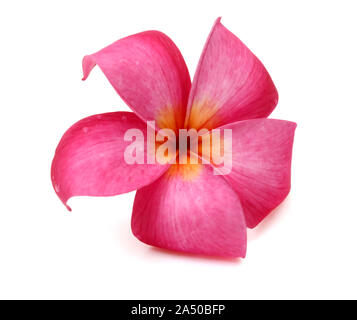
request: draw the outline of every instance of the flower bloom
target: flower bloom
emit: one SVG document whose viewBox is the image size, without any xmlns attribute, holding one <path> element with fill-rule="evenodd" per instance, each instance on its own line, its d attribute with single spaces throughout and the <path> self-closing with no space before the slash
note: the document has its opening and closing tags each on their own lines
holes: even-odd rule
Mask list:
<svg viewBox="0 0 357 320">
<path fill-rule="evenodd" d="M 217 19 L 207 40 L 191 85 L 189 73 L 182 55 L 170 38 L 158 31 L 147 31 L 121 39 L 94 54 L 85 56 L 83 60 L 84 81 L 97 64 L 116 91 L 134 112 L 118 112 L 95 115 L 77 122 L 63 136 L 56 150 L 51 169 L 52 183 L 57 194 L 68 209 L 67 200 L 73 196 L 111 196 L 137 190 L 132 213 L 132 232 L 139 240 L 150 245 L 177 251 L 216 256 L 246 257 L 246 227 L 253 228 L 284 200 L 290 189 L 290 177 L 293 140 L 296 124 L 292 122 L 267 118 L 277 104 L 278 94 L 271 78 L 263 65 L 249 49 Z M 213 175 L 214 164 L 159 164 L 129 164 L 124 161 L 124 153 L 128 143 L 124 139 L 125 131 L 134 128 L 142 130 L 147 140 L 145 121 L 155 121 L 155 129 L 168 128 L 176 132 L 180 129 L 230 129 L 232 133 L 232 167 L 230 173 L 225 175 Z M 201 153 L 200 158 L 206 157 Z"/>
</svg>

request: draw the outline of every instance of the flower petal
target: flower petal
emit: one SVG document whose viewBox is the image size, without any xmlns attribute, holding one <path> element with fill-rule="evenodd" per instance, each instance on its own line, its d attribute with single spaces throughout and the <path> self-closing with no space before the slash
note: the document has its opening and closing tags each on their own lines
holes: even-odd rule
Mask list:
<svg viewBox="0 0 357 320">
<path fill-rule="evenodd" d="M 179 50 L 170 38 L 158 31 L 146 31 L 119 40 L 96 53 L 83 58 L 84 81 L 88 76 L 91 70 L 97 64 L 104 73 L 116 91 L 138 116 L 145 120 L 156 120 L 158 127 L 176 129 L 183 125 L 191 82 L 188 70 L 184 60 Z"/>
<path fill-rule="evenodd" d="M 247 120 L 224 126 L 220 129 L 232 129 L 232 170 L 230 174 L 223 176 L 231 185 L 238 194 L 243 208 L 247 225 L 249 228 L 253 228 L 260 222 L 276 207 L 283 201 L 290 191 L 291 179 L 291 165 L 293 141 L 296 123 L 281 120 L 267 119 L 256 119 L 252 120 Z"/>
<path fill-rule="evenodd" d="M 174 165 L 163 176 L 150 185 L 138 190 L 135 199 L 132 220 L 132 232 L 141 241 L 150 245 L 177 251 L 215 256 L 238 257 L 244 257 L 246 252 L 246 227 L 242 210 L 239 199 L 229 185 L 220 176 L 214 176 L 209 165 Z"/>
<path fill-rule="evenodd" d="M 278 102 L 278 94 L 270 76 L 263 65 L 253 53 L 232 33 L 221 24 L 219 18 L 215 23 L 209 36 L 200 59 L 194 78 L 188 104 L 188 111 L 186 117 L 186 126 L 193 128 L 203 128 L 211 129 L 226 124 L 241 120 L 266 117 L 272 112 Z"/>
<path fill-rule="evenodd" d="M 133 128 L 140 129 L 146 138 L 146 125 L 133 112 L 115 112 L 91 116 L 76 123 L 64 134 L 58 146 L 52 163 L 51 174 L 53 186 L 58 196 L 66 206 L 67 200 L 73 196 L 111 196 L 131 191 L 148 184 L 155 180 L 168 168 L 164 165 L 154 164 L 150 165 L 142 164 L 127 164 L 124 158 L 124 150 L 132 143 L 124 140 L 124 135 L 127 130 Z"/>
</svg>

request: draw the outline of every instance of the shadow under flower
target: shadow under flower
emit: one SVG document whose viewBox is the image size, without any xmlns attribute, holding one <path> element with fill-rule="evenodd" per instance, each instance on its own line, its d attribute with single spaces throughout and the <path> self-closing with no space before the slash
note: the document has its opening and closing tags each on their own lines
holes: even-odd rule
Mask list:
<svg viewBox="0 0 357 320">
<path fill-rule="evenodd" d="M 229 257 L 215 256 L 200 255 L 191 253 L 179 252 L 161 248 L 155 247 L 149 247 L 150 253 L 151 254 L 155 254 L 159 256 L 162 256 L 177 257 L 181 259 L 186 259 L 199 261 L 218 262 L 222 262 L 234 264 L 240 264 L 243 260 L 240 258 Z"/>
</svg>

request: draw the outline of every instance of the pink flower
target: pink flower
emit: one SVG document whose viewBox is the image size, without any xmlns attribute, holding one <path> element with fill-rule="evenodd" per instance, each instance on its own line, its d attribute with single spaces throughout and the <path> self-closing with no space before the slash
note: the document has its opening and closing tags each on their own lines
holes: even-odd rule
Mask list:
<svg viewBox="0 0 357 320">
<path fill-rule="evenodd" d="M 140 240 L 147 244 L 172 250 L 216 256 L 246 257 L 246 227 L 253 228 L 284 200 L 289 192 L 292 148 L 296 123 L 280 120 L 266 119 L 276 106 L 278 99 L 278 93 L 266 69 L 250 50 L 217 19 L 208 38 L 199 62 L 192 84 L 184 59 L 175 44 L 163 33 L 156 31 L 147 31 L 124 38 L 93 54 L 83 57 L 84 81 L 94 66 L 98 65 L 117 92 L 134 112 L 116 112 L 91 116 L 76 123 L 64 134 L 56 150 L 52 165 L 51 173 L 54 189 L 64 204 L 73 196 L 112 196 L 138 189 L 135 199 L 132 217 L 132 232 Z M 232 171 L 226 175 L 213 175 L 213 164 L 127 164 L 124 160 L 124 152 L 128 143 L 124 141 L 124 133 L 133 127 L 143 131 L 147 139 L 145 120 L 157 123 L 157 129 L 170 128 L 177 132 L 181 128 L 231 129 L 233 141 L 232 148 Z"/>
</svg>

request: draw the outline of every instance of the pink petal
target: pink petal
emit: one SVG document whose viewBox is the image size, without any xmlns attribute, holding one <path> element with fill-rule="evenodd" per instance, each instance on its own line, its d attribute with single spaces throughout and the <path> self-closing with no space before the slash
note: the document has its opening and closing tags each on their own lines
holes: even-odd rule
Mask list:
<svg viewBox="0 0 357 320">
<path fill-rule="evenodd" d="M 256 119 L 254 120 L 247 120 L 224 126 L 223 129 L 232 129 L 233 150 L 232 157 L 232 170 L 230 174 L 224 176 L 238 194 L 244 211 L 246 222 L 248 227 L 253 228 L 260 222 L 275 208 L 283 201 L 290 191 L 291 179 L 291 165 L 293 141 L 296 123 L 281 120 L 267 119 Z"/>
<path fill-rule="evenodd" d="M 148 184 L 155 180 L 166 170 L 167 166 L 156 164 L 149 165 L 143 164 L 127 164 L 124 159 L 124 151 L 131 141 L 124 141 L 124 134 L 128 129 L 135 128 L 140 129 L 146 136 L 146 125 L 132 112 L 115 112 L 91 116 L 76 123 L 64 134 L 58 146 L 52 163 L 51 174 L 53 186 L 57 194 L 64 204 L 73 196 L 111 196 L 131 191 Z"/>
<path fill-rule="evenodd" d="M 137 191 L 133 209 L 132 224 L 133 234 L 141 241 L 150 245 L 177 251 L 215 256 L 238 257 L 244 257 L 246 252 L 246 227 L 242 210 L 238 197 L 228 184 L 219 176 L 214 176 L 210 166 L 192 165 L 197 167 L 191 170 L 190 165 L 173 165 L 167 173 L 153 183 Z"/>
<path fill-rule="evenodd" d="M 176 129 L 183 125 L 191 82 L 188 70 L 184 60 L 179 50 L 170 38 L 158 31 L 147 31 L 121 39 L 96 53 L 83 57 L 83 64 L 84 80 L 88 77 L 89 73 L 97 63 L 116 91 L 138 116 L 145 120 L 156 120 L 159 127 Z"/>
<path fill-rule="evenodd" d="M 190 127 L 211 129 L 226 124 L 241 120 L 266 117 L 272 112 L 278 101 L 278 94 L 270 76 L 263 65 L 253 53 L 232 33 L 221 24 L 219 18 L 215 23 L 209 36 L 200 59 L 194 78 L 188 105 L 190 112 L 186 116 L 186 125 Z"/>
</svg>

